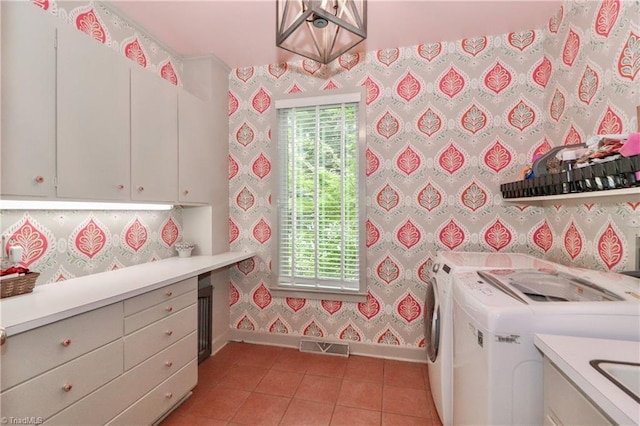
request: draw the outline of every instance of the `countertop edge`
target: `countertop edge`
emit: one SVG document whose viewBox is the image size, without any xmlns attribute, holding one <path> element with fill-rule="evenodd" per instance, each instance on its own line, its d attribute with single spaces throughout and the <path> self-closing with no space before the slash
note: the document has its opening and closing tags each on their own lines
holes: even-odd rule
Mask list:
<svg viewBox="0 0 640 426">
<path fill-rule="evenodd" d="M 536 347 L 572 381 L 574 385 L 590 399 L 604 413 L 616 423 L 620 425 L 637 425 L 640 420 L 640 415 L 637 409 L 637 404 L 623 392 L 601 375 L 588 364 L 588 360 L 602 358 L 602 349 L 610 350 L 611 346 L 594 345 L 594 351 L 592 355 L 576 344 L 580 342 L 615 342 L 612 340 L 542 334 L 536 334 L 534 339 Z M 638 345 L 638 342 L 624 341 L 619 341 L 621 345 Z M 564 348 L 571 346 L 571 350 Z"/>
<path fill-rule="evenodd" d="M 88 275 L 56 283 L 38 285 L 32 293 L 6 298 L 0 300 L 0 326 L 4 327 L 8 337 L 17 334 L 121 301 L 185 279 L 228 266 L 255 256 L 256 252 L 227 252 L 209 256 L 194 256 L 187 258 L 173 257 L 120 269 Z"/>
</svg>

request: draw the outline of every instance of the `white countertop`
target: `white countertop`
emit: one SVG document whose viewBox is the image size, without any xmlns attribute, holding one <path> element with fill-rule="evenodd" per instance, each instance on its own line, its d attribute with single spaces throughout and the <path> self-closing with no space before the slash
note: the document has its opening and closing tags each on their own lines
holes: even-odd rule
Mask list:
<svg viewBox="0 0 640 426">
<path fill-rule="evenodd" d="M 640 425 L 640 405 L 613 383 L 589 364 L 592 359 L 600 359 L 627 362 L 640 363 L 640 342 L 565 336 L 539 334 L 535 335 L 535 345 L 586 395 L 605 413 L 619 425 Z"/>
<path fill-rule="evenodd" d="M 210 256 L 194 256 L 186 258 L 174 257 L 106 272 L 98 273 L 50 284 L 37 285 L 32 293 L 0 299 L 0 326 L 5 328 L 8 336 L 16 334 L 120 301 L 203 273 L 227 266 L 254 256 L 253 252 L 228 252 Z"/>
</svg>

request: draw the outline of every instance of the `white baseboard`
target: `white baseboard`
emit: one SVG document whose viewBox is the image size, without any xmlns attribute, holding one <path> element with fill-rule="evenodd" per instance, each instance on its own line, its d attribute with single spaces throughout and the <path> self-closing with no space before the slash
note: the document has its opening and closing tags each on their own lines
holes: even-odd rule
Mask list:
<svg viewBox="0 0 640 426">
<path fill-rule="evenodd" d="M 229 333 L 225 333 L 221 335 L 216 337 L 212 340 L 212 352 L 211 350 L 212 355 L 216 353 L 226 345 L 230 339 Z"/>
<path fill-rule="evenodd" d="M 349 343 L 349 353 L 352 355 L 359 355 L 394 360 L 423 363 L 426 363 L 427 356 L 425 348 L 411 348 L 388 345 L 366 343 L 347 341 L 338 341 L 341 343 Z M 302 338 L 309 339 L 309 336 L 288 335 L 256 332 L 235 329 L 231 329 L 229 340 L 233 341 L 293 348 L 299 349 L 299 343 Z M 333 340 L 327 340 L 327 342 L 336 342 Z M 314 340 L 324 340 L 314 338 Z"/>
</svg>

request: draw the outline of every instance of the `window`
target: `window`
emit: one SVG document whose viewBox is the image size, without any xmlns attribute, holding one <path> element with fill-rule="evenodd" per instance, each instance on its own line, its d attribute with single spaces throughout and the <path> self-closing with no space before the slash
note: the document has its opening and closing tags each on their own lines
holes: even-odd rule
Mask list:
<svg viewBox="0 0 640 426">
<path fill-rule="evenodd" d="M 326 297 L 326 293 L 360 295 L 365 292 L 365 276 L 364 217 L 364 160 L 364 143 L 361 136 L 365 131 L 363 121 L 364 113 L 361 103 L 361 93 L 346 95 L 333 95 L 276 101 L 277 122 L 278 160 L 277 164 L 278 186 L 276 203 L 278 218 L 278 241 L 274 269 L 277 281 L 276 289 L 300 292 L 303 297 Z"/>
</svg>

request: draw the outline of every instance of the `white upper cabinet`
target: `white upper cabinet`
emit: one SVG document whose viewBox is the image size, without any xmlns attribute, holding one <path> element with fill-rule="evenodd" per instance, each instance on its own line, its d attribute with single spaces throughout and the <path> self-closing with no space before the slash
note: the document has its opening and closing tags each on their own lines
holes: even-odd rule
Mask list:
<svg viewBox="0 0 640 426">
<path fill-rule="evenodd" d="M 183 90 L 179 90 L 179 104 L 178 108 L 179 120 L 179 163 L 178 167 L 179 175 L 179 182 L 178 203 L 210 204 L 212 196 L 212 168 L 213 146 L 210 115 L 211 108 L 209 104 Z M 221 154 L 227 157 L 227 153 Z"/>
<path fill-rule="evenodd" d="M 128 200 L 130 196 L 130 60 L 115 51 L 100 44 L 71 26 L 61 25 L 58 30 L 57 116 L 58 120 L 57 141 L 58 197 L 66 198 L 100 200 Z"/>
<path fill-rule="evenodd" d="M 1 83 L 1 112 L 2 130 L 1 137 L 2 161 L 1 191 L 2 195 L 53 198 L 55 194 L 54 180 L 56 175 L 55 164 L 55 74 L 56 60 L 55 43 L 56 23 L 54 17 L 28 2 L 1 2 L 2 14 L 1 54 L 2 58 Z"/>
<path fill-rule="evenodd" d="M 8 198 L 179 203 L 196 205 L 211 204 L 214 191 L 216 199 L 227 198 L 228 184 L 226 177 L 228 119 L 226 115 L 226 72 L 215 84 L 214 102 L 207 102 L 173 85 L 139 66 L 112 48 L 104 45 L 28 1 L 0 1 L 1 19 L 1 166 L 0 195 Z M 214 143 L 226 149 L 214 157 Z"/>
<path fill-rule="evenodd" d="M 145 69 L 132 64 L 131 75 L 131 199 L 138 201 L 175 202 L 178 191 L 178 120 L 177 113 L 178 91 L 176 87 Z"/>
</svg>

